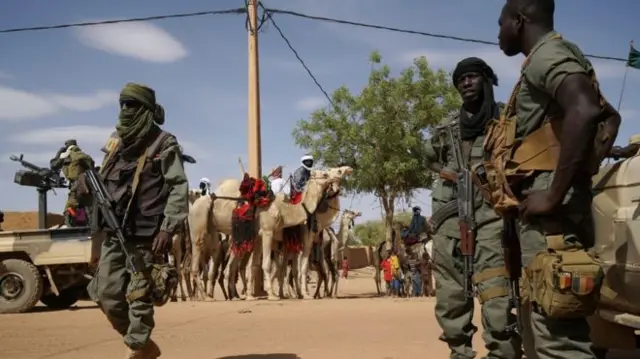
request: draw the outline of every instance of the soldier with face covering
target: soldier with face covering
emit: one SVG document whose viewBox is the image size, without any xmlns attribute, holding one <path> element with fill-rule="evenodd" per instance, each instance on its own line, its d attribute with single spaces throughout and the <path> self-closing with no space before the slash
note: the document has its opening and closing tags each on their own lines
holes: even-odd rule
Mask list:
<svg viewBox="0 0 640 359">
<path fill-rule="evenodd" d="M 432 193 L 432 210 L 431 224 L 433 233 L 434 275 L 438 288 L 436 292 L 436 318 L 443 332 L 440 339 L 447 343 L 451 351 L 450 359 L 471 359 L 477 356 L 472 347 L 472 338 L 478 329 L 472 322 L 474 310 L 474 298 L 465 294 L 463 264 L 460 249 L 460 231 L 456 204 L 458 191 L 455 180 L 456 165 L 451 151 L 452 145 L 446 134 L 438 132 L 426 143 L 427 166 L 441 175 Z M 489 353 L 485 358 L 517 359 L 522 357 L 520 337 L 505 333 L 506 325 L 515 322 L 515 316 L 509 313 L 508 282 L 504 268 L 501 241 L 502 220 L 474 187 L 474 206 L 476 226 L 476 237 L 472 283 L 480 303 L 484 330 L 483 338 Z M 463 104 L 459 112 L 444 122 L 455 123 L 454 131 L 459 131 L 460 146 L 464 163 L 473 164 L 482 161 L 483 153 L 484 132 L 488 123 L 499 115 L 500 105 L 494 101 L 493 86 L 497 86 L 498 80 L 492 68 L 479 58 L 471 57 L 459 62 L 453 72 L 453 82 L 462 98 Z M 445 206 L 451 202 L 455 206 Z"/>
<path fill-rule="evenodd" d="M 175 272 L 158 260 L 164 257 L 170 249 L 173 235 L 179 231 L 188 215 L 188 181 L 184 170 L 182 152 L 176 137 L 161 129 L 160 125 L 164 124 L 164 108 L 156 102 L 155 92 L 146 86 L 130 83 L 123 88 L 120 97 L 120 118 L 116 127 L 117 137 L 112 137 L 105 147 L 107 153 L 100 170 L 100 176 L 107 191 L 115 201 L 114 210 L 123 227 L 127 250 L 136 266 L 137 273 L 133 273 L 122 247 L 113 237 L 113 231 L 99 218 L 96 223 L 107 235 L 108 239 L 103 242 L 98 270 L 88 288 L 89 295 L 100 307 L 116 331 L 123 336 L 127 349 L 126 358 L 150 359 L 160 357 L 160 349 L 150 337 L 154 328 L 154 307 L 165 304 L 170 291 L 177 283 Z"/>
</svg>

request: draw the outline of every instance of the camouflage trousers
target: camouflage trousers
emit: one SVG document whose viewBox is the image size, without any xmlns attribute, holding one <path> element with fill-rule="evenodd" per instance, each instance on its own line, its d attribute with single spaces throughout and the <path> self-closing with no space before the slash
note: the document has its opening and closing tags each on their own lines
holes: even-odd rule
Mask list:
<svg viewBox="0 0 640 359">
<path fill-rule="evenodd" d="M 148 294 L 135 298 L 129 296 L 130 294 L 144 292 L 149 293 L 150 281 L 142 276 L 134 276 L 120 245 L 115 239 L 103 241 L 97 272 L 87 287 L 89 295 L 93 301 L 97 303 L 113 327 L 124 339 L 125 344 L 131 349 L 136 350 L 142 349 L 149 339 L 155 326 L 154 315 L 154 307 Z M 153 262 L 153 256 L 150 250 L 151 243 L 139 244 L 127 243 L 127 251 L 133 256 L 141 258 L 147 268 L 135 268 L 142 272 L 150 269 Z"/>
<path fill-rule="evenodd" d="M 497 221 L 483 226 L 478 230 L 475 256 L 474 281 L 476 283 L 481 303 L 481 321 L 484 329 L 483 338 L 489 353 L 485 359 L 522 359 L 522 342 L 519 336 L 509 334 L 504 331 L 507 325 L 515 321 L 515 316 L 509 312 L 508 280 L 504 273 L 504 263 L 501 244 L 502 221 Z M 465 298 L 463 283 L 463 263 L 458 247 L 459 239 L 437 234 L 433 238 L 434 275 L 436 284 L 436 305 L 435 310 L 436 318 L 443 331 L 440 340 L 446 342 L 450 349 L 450 359 L 474 359 L 476 354 L 472 347 L 472 338 L 478 329 L 472 322 L 475 306 L 474 299 Z"/>
</svg>

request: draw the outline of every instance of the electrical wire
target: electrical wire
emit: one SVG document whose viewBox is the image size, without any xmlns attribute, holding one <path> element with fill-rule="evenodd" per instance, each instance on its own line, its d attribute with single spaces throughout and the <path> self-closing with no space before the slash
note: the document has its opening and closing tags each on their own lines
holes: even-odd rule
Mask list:
<svg viewBox="0 0 640 359">
<path fill-rule="evenodd" d="M 429 37 L 462 42 L 496 46 L 499 44 L 491 41 L 420 31 L 373 24 L 306 14 L 294 11 L 269 8 L 266 8 L 260 4 L 263 10 L 270 15 L 277 14 L 292 16 L 310 20 L 330 22 L 340 24 L 388 31 Z M 150 21 L 179 18 L 186 18 L 209 15 L 240 14 L 246 14 L 248 10 L 244 7 L 234 9 L 206 11 L 142 17 L 100 21 L 72 23 L 53 25 L 26 27 L 19 28 L 1 29 L 0 34 L 61 29 L 65 28 L 82 27 L 122 23 Z M 585 54 L 586 57 L 597 59 L 621 62 L 628 62 L 627 58 L 588 54 Z M 274 25 L 273 19 L 271 16 L 271 20 Z"/>
<path fill-rule="evenodd" d="M 267 8 L 266 11 L 275 14 L 279 14 L 292 16 L 312 20 L 330 22 L 340 24 L 368 28 L 383 30 L 394 32 L 417 35 L 448 40 L 470 43 L 498 46 L 498 43 L 491 41 L 440 34 L 426 32 L 414 30 L 404 29 L 386 26 L 359 22 L 334 18 L 325 17 L 305 14 L 298 12 L 288 10 L 272 9 Z M 586 57 L 597 59 L 622 62 L 626 63 L 629 59 L 616 57 L 597 55 L 585 54 Z"/>
<path fill-rule="evenodd" d="M 140 22 L 160 20 L 180 18 L 186 18 L 209 15 L 240 14 L 244 14 L 247 12 L 246 8 L 237 8 L 233 9 L 184 13 L 152 16 L 99 21 L 61 24 L 56 25 L 40 26 L 16 28 L 4 29 L 0 30 L 0 34 L 34 31 L 53 30 L 58 29 L 78 27 L 86 27 L 121 23 L 136 22 Z"/>
<path fill-rule="evenodd" d="M 267 19 L 271 22 L 273 26 L 279 34 L 290 50 L 294 55 L 298 61 L 303 67 L 311 78 L 315 84 L 323 94 L 328 101 L 332 106 L 332 107 L 336 108 L 332 100 L 330 95 L 328 93 L 319 82 L 318 80 L 293 46 L 290 41 L 284 34 L 282 30 L 275 21 L 272 15 L 273 12 L 263 6 L 262 3 L 259 3 L 260 6 L 267 15 Z"/>
</svg>

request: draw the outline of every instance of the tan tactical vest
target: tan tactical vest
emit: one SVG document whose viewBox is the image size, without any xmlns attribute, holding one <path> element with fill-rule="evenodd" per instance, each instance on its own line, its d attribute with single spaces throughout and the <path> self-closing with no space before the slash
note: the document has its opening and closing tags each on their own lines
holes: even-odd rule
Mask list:
<svg viewBox="0 0 640 359">
<path fill-rule="evenodd" d="M 560 150 L 560 137 L 562 129 L 562 116 L 548 117 L 539 128 L 521 140 L 516 141 L 516 98 L 524 77 L 524 71 L 516 84 L 505 109 L 499 118 L 489 123 L 484 145 L 485 153 L 488 155 L 480 166 L 474 166 L 473 171 L 477 181 L 483 184 L 482 188 L 492 203 L 496 212 L 502 214 L 518 208 L 519 201 L 512 188 L 516 183 L 531 176 L 537 172 L 554 171 L 557 167 Z M 604 144 L 611 141 L 603 130 L 605 122 L 614 116 L 620 116 L 617 112 L 605 99 L 601 94 L 594 70 L 589 73 L 594 88 L 599 96 L 602 113 L 594 145 L 594 149 L 589 161 L 589 173 L 597 173 L 601 162 L 609 150 Z M 524 62 L 522 67 L 527 67 L 535 48 Z M 560 34 L 551 39 L 561 39 Z"/>
</svg>

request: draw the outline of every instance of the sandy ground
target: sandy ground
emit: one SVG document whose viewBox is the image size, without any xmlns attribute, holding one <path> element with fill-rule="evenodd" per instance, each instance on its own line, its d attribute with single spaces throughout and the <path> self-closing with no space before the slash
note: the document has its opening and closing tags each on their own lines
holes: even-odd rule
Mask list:
<svg viewBox="0 0 640 359">
<path fill-rule="evenodd" d="M 419 299 L 372 298 L 375 287 L 369 271 L 352 274 L 350 279 L 341 281 L 340 294 L 348 298 L 306 301 L 284 300 L 279 302 L 259 301 L 248 302 L 240 301 L 190 302 L 170 303 L 157 310 L 155 337 L 163 352 L 162 358 L 172 359 L 249 358 L 264 359 L 352 359 L 356 358 L 403 359 L 424 358 L 445 359 L 449 356 L 446 346 L 437 339 L 440 331 L 434 318 L 434 300 L 429 298 Z M 32 313 L 17 315 L 3 315 L 0 319 L 0 359 L 110 359 L 123 357 L 124 347 L 122 341 L 112 329 L 100 311 L 91 303 L 83 302 L 71 310 L 52 312 L 42 308 Z M 480 356 L 486 353 L 479 332 L 474 339 L 474 346 Z M 609 356 L 616 359 L 640 358 L 639 352 L 622 356 Z"/>
</svg>

